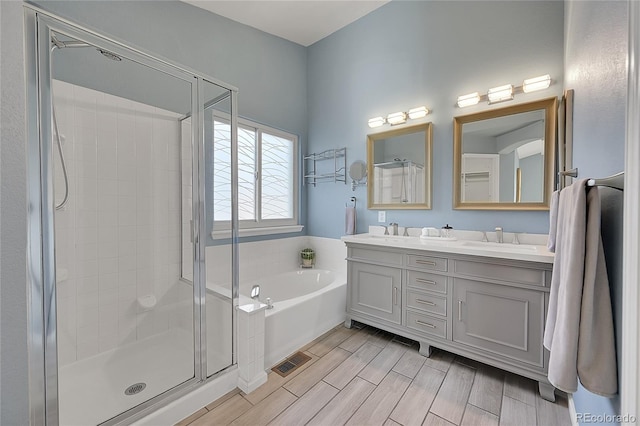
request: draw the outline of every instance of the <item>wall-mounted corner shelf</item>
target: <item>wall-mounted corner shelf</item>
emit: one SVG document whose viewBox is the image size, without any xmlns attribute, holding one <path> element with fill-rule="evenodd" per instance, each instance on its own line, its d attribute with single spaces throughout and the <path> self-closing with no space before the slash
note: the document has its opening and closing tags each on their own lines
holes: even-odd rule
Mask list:
<svg viewBox="0 0 640 426">
<path fill-rule="evenodd" d="M 346 146 L 345 148 L 331 149 L 326 150 L 319 153 L 313 153 L 304 157 L 304 183 L 315 186 L 319 183 L 326 182 L 342 182 L 346 184 Z M 326 166 L 322 167 L 317 163 L 327 161 Z M 333 160 L 333 169 L 330 168 L 328 160 Z"/>
</svg>

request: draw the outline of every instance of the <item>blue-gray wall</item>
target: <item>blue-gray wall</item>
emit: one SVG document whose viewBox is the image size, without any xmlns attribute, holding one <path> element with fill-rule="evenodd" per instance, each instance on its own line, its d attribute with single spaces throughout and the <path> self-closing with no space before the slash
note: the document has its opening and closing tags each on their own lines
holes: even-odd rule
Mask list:
<svg viewBox="0 0 640 426">
<path fill-rule="evenodd" d="M 308 49 L 308 79 L 309 153 L 335 147 L 347 146 L 347 163 L 366 159 L 366 135 L 375 131 L 366 125 L 369 118 L 424 105 L 433 110 L 426 120 L 433 122 L 433 209 L 418 211 L 388 210 L 387 221 L 410 226 L 442 226 L 447 222 L 460 229 L 491 229 L 499 225 L 507 230 L 546 233 L 548 229 L 548 212 L 453 211 L 452 206 L 453 117 L 491 108 L 485 104 L 461 110 L 453 107 L 459 95 L 510 83 L 519 85 L 523 79 L 549 73 L 555 82 L 549 89 L 537 93 L 517 96 L 513 104 L 560 95 L 563 87 L 563 2 L 526 2 L 393 1 L 313 45 Z M 368 225 L 377 224 L 377 212 L 366 210 L 366 188 L 362 187 L 352 193 L 350 185 L 326 183 L 307 190 L 308 234 L 317 236 L 338 237 L 344 233 L 344 204 L 352 195 L 358 197 L 358 232 L 366 232 Z"/>
<path fill-rule="evenodd" d="M 628 40 L 628 5 L 626 1 L 603 2 L 570 1 L 565 4 L 565 87 L 575 90 L 574 119 L 574 146 L 573 165 L 579 169 L 579 175 L 583 177 L 604 177 L 624 170 L 625 116 L 627 85 L 626 63 Z M 602 209 L 602 233 L 612 296 L 619 366 L 621 353 L 622 275 L 622 247 L 623 231 L 622 192 L 601 187 Z M 620 409 L 620 398 L 608 399 L 597 396 L 580 387 L 574 398 L 577 413 L 606 414 L 618 414 Z"/>
<path fill-rule="evenodd" d="M 302 153 L 306 152 L 307 120 L 307 50 L 302 46 L 244 25 L 185 3 L 174 1 L 50 1 L 41 0 L 33 2 L 45 9 L 132 45 L 209 75 L 239 88 L 239 115 L 255 122 L 261 123 L 298 135 Z M 300 201 L 300 216 L 303 226 L 306 221 L 306 201 L 304 191 Z M 207 224 L 209 235 L 211 231 L 211 224 Z M 214 243 L 208 235 L 208 244 Z"/>
</svg>

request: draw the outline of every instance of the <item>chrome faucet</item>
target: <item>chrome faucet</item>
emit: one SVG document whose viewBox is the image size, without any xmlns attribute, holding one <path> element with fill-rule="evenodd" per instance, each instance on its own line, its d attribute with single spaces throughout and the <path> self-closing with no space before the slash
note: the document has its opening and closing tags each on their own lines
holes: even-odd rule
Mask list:
<svg viewBox="0 0 640 426">
<path fill-rule="evenodd" d="M 500 227 L 496 227 L 495 229 L 496 235 L 496 239 L 497 243 L 503 243 L 503 229 Z"/>
<path fill-rule="evenodd" d="M 392 235 L 397 236 L 398 234 L 398 223 L 391 223 L 388 225 L 392 227 Z"/>
</svg>

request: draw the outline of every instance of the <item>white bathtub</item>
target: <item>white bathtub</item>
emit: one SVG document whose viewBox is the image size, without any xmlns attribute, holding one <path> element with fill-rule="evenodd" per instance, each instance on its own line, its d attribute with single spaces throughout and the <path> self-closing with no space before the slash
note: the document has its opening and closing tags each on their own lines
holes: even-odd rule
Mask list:
<svg viewBox="0 0 640 426">
<path fill-rule="evenodd" d="M 298 349 L 345 320 L 346 296 L 346 276 L 329 270 L 312 269 L 287 272 L 258 280 L 240 284 L 240 295 L 248 296 L 253 285 L 260 285 L 260 300 L 264 303 L 268 297 L 272 299 L 273 308 L 266 311 L 265 326 L 265 367 L 271 367 Z"/>
</svg>

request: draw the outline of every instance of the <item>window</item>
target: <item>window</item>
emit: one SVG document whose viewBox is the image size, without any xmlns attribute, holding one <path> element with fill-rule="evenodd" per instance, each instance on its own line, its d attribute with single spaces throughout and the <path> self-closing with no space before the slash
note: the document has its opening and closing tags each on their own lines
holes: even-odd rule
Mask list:
<svg viewBox="0 0 640 426">
<path fill-rule="evenodd" d="M 298 140 L 296 136 L 244 120 L 239 120 L 238 127 L 238 209 L 241 229 L 286 227 L 279 232 L 295 232 L 301 229 L 286 229 L 292 225 L 298 225 Z M 215 115 L 213 120 L 214 148 L 213 206 L 214 210 L 214 239 L 217 234 L 223 234 L 230 228 L 231 212 L 231 174 L 230 125 L 227 119 Z M 259 233 L 273 233 L 268 230 Z"/>
</svg>

